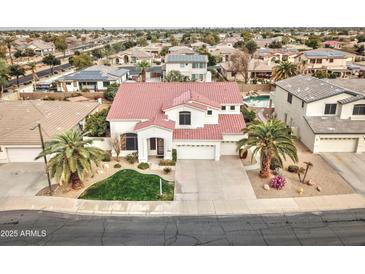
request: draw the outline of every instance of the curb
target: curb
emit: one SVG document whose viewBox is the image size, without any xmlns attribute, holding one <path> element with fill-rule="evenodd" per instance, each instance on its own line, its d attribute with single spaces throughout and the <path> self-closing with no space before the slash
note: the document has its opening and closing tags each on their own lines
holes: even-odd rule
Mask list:
<svg viewBox="0 0 365 274">
<path fill-rule="evenodd" d="M 317 212 L 337 210 L 365 208 L 365 198 L 359 194 L 348 194 L 344 195 L 338 195 L 315 197 L 285 198 L 271 199 L 239 200 L 205 201 L 151 201 L 141 202 L 119 201 L 109 201 L 79 200 L 70 198 L 38 196 L 34 197 L 22 197 L 0 198 L 0 211 L 27 210 L 34 210 L 83 215 L 122 216 L 204 216 L 231 215 L 254 214 L 274 214 L 312 212 Z"/>
</svg>

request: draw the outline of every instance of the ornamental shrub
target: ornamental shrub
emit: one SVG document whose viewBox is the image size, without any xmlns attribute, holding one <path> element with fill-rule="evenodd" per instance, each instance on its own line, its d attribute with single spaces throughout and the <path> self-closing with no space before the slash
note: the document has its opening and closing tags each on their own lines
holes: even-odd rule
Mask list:
<svg viewBox="0 0 365 274">
<path fill-rule="evenodd" d="M 169 167 L 165 167 L 163 170 L 165 174 L 169 174 L 170 173 L 172 169 Z"/>
<path fill-rule="evenodd" d="M 178 150 L 174 149 L 172 151 L 172 158 L 175 163 L 177 160 L 177 151 Z"/>
<path fill-rule="evenodd" d="M 130 153 L 132 154 L 129 154 L 125 157 L 127 161 L 131 164 L 134 164 L 137 160 L 137 155 L 134 153 Z"/>
<path fill-rule="evenodd" d="M 277 189 L 278 190 L 282 189 L 285 185 L 286 183 L 286 179 L 282 176 L 276 176 L 272 178 L 270 186 L 273 188 Z"/>
<path fill-rule="evenodd" d="M 159 165 L 162 166 L 175 166 L 176 164 L 176 162 L 172 160 L 160 160 Z"/>
<path fill-rule="evenodd" d="M 143 162 L 139 164 L 138 167 L 140 169 L 144 170 L 149 168 L 150 167 L 148 163 Z"/>
<path fill-rule="evenodd" d="M 288 172 L 294 173 L 298 173 L 299 167 L 296 165 L 289 165 L 288 168 Z"/>
</svg>

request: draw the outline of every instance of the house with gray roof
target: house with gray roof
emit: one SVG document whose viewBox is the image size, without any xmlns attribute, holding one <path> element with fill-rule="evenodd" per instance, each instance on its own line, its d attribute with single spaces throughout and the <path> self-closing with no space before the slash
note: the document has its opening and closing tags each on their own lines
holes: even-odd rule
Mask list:
<svg viewBox="0 0 365 274">
<path fill-rule="evenodd" d="M 172 54 L 168 54 L 165 60 L 166 66 L 165 64 L 166 70 L 165 75 L 168 75 L 172 71 L 178 71 L 184 76 L 188 78 L 189 80 L 194 81 L 207 82 L 211 82 L 211 73 L 207 71 L 208 59 L 207 55 L 198 55 Z"/>
<path fill-rule="evenodd" d="M 353 72 L 348 68 L 348 64 L 355 60 L 355 55 L 341 51 L 328 48 L 321 48 L 317 49 L 305 51 L 298 55 L 295 59 L 295 63 L 301 64 L 305 64 L 305 74 L 313 74 L 319 71 L 322 71 L 336 75 L 336 77 L 344 78 L 348 78 Z"/>
<path fill-rule="evenodd" d="M 361 79 L 341 80 L 331 81 L 333 80 L 320 79 L 309 76 L 298 75 L 294 77 L 276 82 L 276 91 L 272 96 L 273 102 L 275 106 L 275 114 L 277 118 L 283 121 L 291 128 L 293 133 L 314 153 L 327 152 L 365 152 L 365 84 Z"/>
<path fill-rule="evenodd" d="M 93 66 L 62 77 L 57 80 L 57 91 L 64 92 L 75 92 L 85 90 L 92 91 L 101 91 L 106 90 L 109 85 L 114 83 L 119 84 L 127 80 L 129 71 L 126 69 L 108 66 L 99 65 L 101 66 Z"/>
</svg>

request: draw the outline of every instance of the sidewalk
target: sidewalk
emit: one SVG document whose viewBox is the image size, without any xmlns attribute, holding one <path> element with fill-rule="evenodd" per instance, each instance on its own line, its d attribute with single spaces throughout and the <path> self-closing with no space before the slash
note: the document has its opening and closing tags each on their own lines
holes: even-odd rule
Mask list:
<svg viewBox="0 0 365 274">
<path fill-rule="evenodd" d="M 286 198 L 272 199 L 238 200 L 222 201 L 173 201 L 169 202 L 157 201 L 150 202 L 104 201 L 80 200 L 68 198 L 39 196 L 31 197 L 18 197 L 0 198 L 0 211 L 19 210 L 35 210 L 50 211 L 62 213 L 101 215 L 122 215 L 162 216 L 165 215 L 177 216 L 210 215 L 224 215 L 243 214 L 290 213 L 335 210 L 346 209 L 365 208 L 365 198 L 359 194 L 348 194 L 346 195 L 337 195 L 314 197 Z"/>
</svg>

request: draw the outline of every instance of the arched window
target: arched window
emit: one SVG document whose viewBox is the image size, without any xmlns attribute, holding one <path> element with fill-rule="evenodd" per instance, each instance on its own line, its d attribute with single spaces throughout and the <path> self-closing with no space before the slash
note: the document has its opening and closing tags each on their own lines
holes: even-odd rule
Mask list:
<svg viewBox="0 0 365 274">
<path fill-rule="evenodd" d="M 133 133 L 126 133 L 121 135 L 121 150 L 138 150 L 138 143 L 137 134 Z"/>
<path fill-rule="evenodd" d="M 191 125 L 191 112 L 186 111 L 182 111 L 180 112 L 179 113 L 179 124 L 182 125 Z"/>
</svg>

